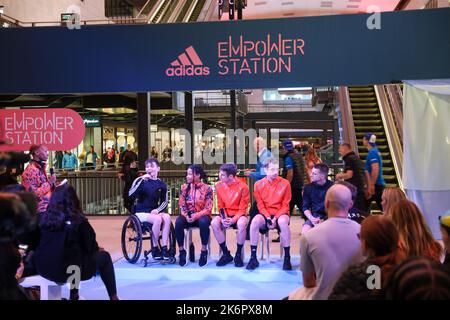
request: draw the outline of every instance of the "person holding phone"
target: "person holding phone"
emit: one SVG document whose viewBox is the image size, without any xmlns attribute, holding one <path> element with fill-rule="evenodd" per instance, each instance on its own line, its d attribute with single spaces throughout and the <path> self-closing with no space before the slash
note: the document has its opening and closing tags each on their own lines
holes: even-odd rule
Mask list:
<svg viewBox="0 0 450 320">
<path fill-rule="evenodd" d="M 219 181 L 215 186 L 217 196 L 218 210 L 222 214 L 213 219 L 212 226 L 215 237 L 223 253 L 216 265 L 219 266 L 224 266 L 234 260 L 235 265 L 237 267 L 243 267 L 242 252 L 246 237 L 246 232 L 248 221 L 248 208 L 250 197 L 249 187 L 243 182 L 236 178 L 237 168 L 235 164 L 231 163 L 226 163 L 220 166 Z M 234 259 L 231 254 L 226 245 L 225 230 L 230 228 L 237 229 L 237 249 Z"/>
</svg>

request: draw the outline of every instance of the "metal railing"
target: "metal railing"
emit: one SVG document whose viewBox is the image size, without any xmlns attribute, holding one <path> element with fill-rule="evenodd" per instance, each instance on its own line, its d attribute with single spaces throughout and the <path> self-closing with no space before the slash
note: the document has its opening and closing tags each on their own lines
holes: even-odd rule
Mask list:
<svg viewBox="0 0 450 320">
<path fill-rule="evenodd" d="M 217 91 L 195 91 L 193 96 L 194 100 L 194 104 L 196 107 L 219 106 L 230 106 L 231 101 L 229 92 Z M 236 95 L 236 104 L 238 104 L 238 95 Z"/>
<path fill-rule="evenodd" d="M 312 104 L 292 104 L 292 101 L 291 104 L 278 104 L 274 103 L 256 104 L 249 104 L 248 107 L 248 112 L 255 113 L 280 112 L 300 112 L 311 111 L 315 111 L 317 110 L 310 105 Z"/>
<path fill-rule="evenodd" d="M 343 131 L 343 136 L 344 142 L 349 143 L 353 151 L 358 155 L 358 147 L 356 137 L 356 133 L 353 118 L 349 93 L 348 87 L 342 86 L 339 89 L 339 106 L 340 112 L 342 116 L 341 118 Z"/>
<path fill-rule="evenodd" d="M 390 109 L 394 118 L 395 123 L 398 135 L 402 144 L 403 144 L 403 93 L 400 87 L 400 85 L 396 84 L 390 84 L 388 85 L 384 85 L 383 88 L 387 96 Z"/>
<path fill-rule="evenodd" d="M 118 176 L 118 171 L 100 172 L 102 171 L 83 171 L 81 172 L 67 172 L 58 174 L 58 180 L 67 179 L 69 184 L 74 187 L 80 200 L 83 211 L 88 215 L 125 215 L 129 214 L 124 205 L 123 197 L 124 183 Z M 186 181 L 186 170 L 177 170 L 175 171 L 160 171 L 159 178 L 166 183 L 168 190 L 168 197 L 169 201 L 167 210 L 169 214 L 176 215 L 180 214 L 178 205 L 180 188 Z M 214 190 L 214 186 L 218 181 L 218 170 L 207 171 L 208 177 L 208 182 Z M 251 193 L 251 197 L 250 206 L 253 202 L 253 182 L 247 178 L 240 174 L 240 178 L 245 178 L 250 189 Z M 215 192 L 214 193 L 214 203 L 213 212 L 217 213 L 217 202 Z"/>
<path fill-rule="evenodd" d="M 92 215 L 105 214 L 109 215 L 116 214 L 124 214 L 125 210 L 122 196 L 124 187 L 124 182 L 117 177 L 117 172 L 93 172 L 87 171 L 85 172 L 69 173 L 65 175 L 60 175 L 60 179 L 65 178 L 75 189 L 80 200 L 84 212 L 88 215 Z"/>
<path fill-rule="evenodd" d="M 37 27 L 60 26 L 66 26 L 66 22 L 56 21 L 49 21 L 29 22 L 21 21 L 3 14 L 1 14 L 0 17 L 1 27 L 3 23 L 7 23 L 10 25 L 7 27 Z M 139 18 L 123 17 L 118 17 L 116 18 L 105 19 L 89 20 L 81 20 L 80 23 L 81 26 L 92 25 L 131 24 L 143 24 L 148 23 L 146 19 Z"/>
<path fill-rule="evenodd" d="M 58 180 L 67 179 L 69 184 L 74 187 L 80 200 L 84 212 L 88 215 L 125 215 L 130 214 L 124 206 L 123 195 L 124 183 L 118 176 L 118 171 L 84 171 L 80 172 L 58 172 Z M 168 191 L 168 205 L 167 212 L 172 215 L 179 215 L 179 199 L 181 186 L 186 182 L 186 170 L 176 170 L 164 171 L 160 171 L 159 178 L 167 185 Z M 217 199 L 214 187 L 218 180 L 218 169 L 207 169 L 208 181 L 214 192 L 214 197 L 213 214 L 217 214 Z M 244 179 L 249 187 L 250 195 L 249 210 L 254 201 L 253 190 L 254 180 L 245 176 L 241 169 L 238 173 L 238 179 Z M 336 174 L 342 170 L 342 163 L 333 163 L 330 165 L 329 178 L 333 180 Z"/>
<path fill-rule="evenodd" d="M 135 18 L 126 16 L 122 17 L 113 17 L 105 19 L 87 20 L 80 20 L 80 26 L 93 25 L 104 25 L 127 24 L 147 24 L 154 19 L 162 18 L 163 14 L 165 17 L 164 22 L 178 22 L 187 21 L 195 8 L 197 1 L 187 1 L 182 10 L 184 14 L 185 20 L 168 21 L 169 18 L 178 6 L 178 1 L 158 0 L 148 0 L 138 13 Z M 41 21 L 37 22 L 23 21 L 14 18 L 4 14 L 0 14 L 0 28 L 5 27 L 5 28 L 18 27 L 37 27 L 66 26 L 66 22 L 56 21 Z M 187 11 L 189 14 L 185 15 Z"/>
<path fill-rule="evenodd" d="M 17 27 L 21 27 L 20 22 L 19 20 L 13 18 L 3 14 L 0 14 L 0 28 L 5 27 L 3 28 L 8 28 L 12 27 L 13 28 Z"/>
</svg>

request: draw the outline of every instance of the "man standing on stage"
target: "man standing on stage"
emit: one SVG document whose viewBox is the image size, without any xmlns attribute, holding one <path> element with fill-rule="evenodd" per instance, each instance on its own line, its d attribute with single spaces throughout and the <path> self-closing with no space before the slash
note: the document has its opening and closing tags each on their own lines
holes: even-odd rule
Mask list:
<svg viewBox="0 0 450 320">
<path fill-rule="evenodd" d="M 32 145 L 30 148 L 30 154 L 32 159 L 22 175 L 22 184 L 27 191 L 32 192 L 38 197 L 38 204 L 37 213 L 44 213 L 46 210 L 50 199 L 51 193 L 56 184 L 56 174 L 46 175 L 46 162 L 48 159 L 48 148 L 43 145 Z"/>
</svg>

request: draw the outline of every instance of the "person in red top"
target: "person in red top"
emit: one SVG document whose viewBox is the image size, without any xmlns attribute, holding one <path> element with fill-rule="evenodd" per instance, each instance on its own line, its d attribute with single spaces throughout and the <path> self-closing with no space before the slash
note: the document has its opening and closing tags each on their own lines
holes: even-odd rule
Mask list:
<svg viewBox="0 0 450 320">
<path fill-rule="evenodd" d="M 56 183 L 56 176 L 54 173 L 48 177 L 46 173 L 46 162 L 48 159 L 48 148 L 43 145 L 32 145 L 30 148 L 30 152 L 32 159 L 22 175 L 22 185 L 26 190 L 35 194 L 38 198 L 38 213 L 43 213 L 46 211 L 50 198 L 52 190 Z"/>
<path fill-rule="evenodd" d="M 213 192 L 211 187 L 202 181 L 207 178 L 203 168 L 199 165 L 192 165 L 188 168 L 186 177 L 187 183 L 182 185 L 179 199 L 180 215 L 177 219 L 175 225 L 175 232 L 177 241 L 179 248 L 179 265 L 184 267 L 187 263 L 186 258 L 186 251 L 184 247 L 184 230 L 193 227 L 199 227 L 202 247 L 199 263 L 201 267 L 207 264 L 207 246 L 210 235 L 211 213 L 213 205 Z"/>
<path fill-rule="evenodd" d="M 250 194 L 248 186 L 243 181 L 236 179 L 237 168 L 235 164 L 231 163 L 227 163 L 220 166 L 219 181 L 215 186 L 217 197 L 218 209 L 221 214 L 212 220 L 212 227 L 215 236 L 223 253 L 216 265 L 223 266 L 233 261 L 233 258 L 226 245 L 225 229 L 232 228 L 238 230 L 237 237 L 237 250 L 234 259 L 235 267 L 243 267 L 242 252 L 245 241 L 248 221 L 247 217 Z"/>
<path fill-rule="evenodd" d="M 250 230 L 251 257 L 245 269 L 252 270 L 256 269 L 259 265 L 256 255 L 259 233 L 265 234 L 270 230 L 277 228 L 280 232 L 281 243 L 285 253 L 284 257 L 283 270 L 292 270 L 292 266 L 290 260 L 290 231 L 289 227 L 290 219 L 290 209 L 289 205 L 291 198 L 291 187 L 289 181 L 283 178 L 278 176 L 279 172 L 279 165 L 277 160 L 271 157 L 266 160 L 264 164 L 266 172 L 266 177 L 255 183 L 254 190 L 254 196 L 260 213 L 254 217 L 251 223 Z"/>
</svg>

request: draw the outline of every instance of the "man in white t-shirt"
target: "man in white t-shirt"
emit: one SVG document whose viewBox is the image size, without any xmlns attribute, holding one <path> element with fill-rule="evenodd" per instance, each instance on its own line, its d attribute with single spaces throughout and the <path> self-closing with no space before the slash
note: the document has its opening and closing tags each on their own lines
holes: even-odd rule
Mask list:
<svg viewBox="0 0 450 320">
<path fill-rule="evenodd" d="M 350 190 L 343 185 L 334 185 L 326 192 L 325 203 L 325 209 L 328 215 L 328 219 L 306 233 L 302 235 L 300 244 L 301 258 L 300 270 L 302 271 L 303 283 L 304 287 L 297 290 L 290 294 L 289 299 L 302 299 L 309 297 L 315 300 L 320 300 L 327 299 L 340 276 L 351 264 L 363 261 L 363 257 L 360 248 L 360 241 L 358 237 L 360 230 L 360 225 L 348 218 L 348 212 L 352 207 L 353 204 Z"/>
</svg>

